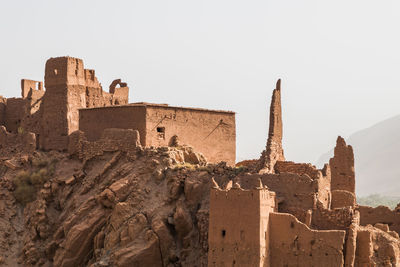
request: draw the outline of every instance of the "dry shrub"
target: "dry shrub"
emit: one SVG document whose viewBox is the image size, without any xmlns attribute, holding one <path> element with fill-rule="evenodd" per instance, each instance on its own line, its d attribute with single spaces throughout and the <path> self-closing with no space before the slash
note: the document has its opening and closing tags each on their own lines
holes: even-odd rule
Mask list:
<svg viewBox="0 0 400 267">
<path fill-rule="evenodd" d="M 27 171 L 21 171 L 15 176 L 14 183 L 16 187 L 14 192 L 14 196 L 18 202 L 24 205 L 34 200 L 35 200 L 37 191 L 41 188 L 43 184 L 49 180 L 53 175 L 55 171 L 56 160 L 49 161 L 42 159 L 33 159 L 32 162 L 33 170 L 29 172 Z"/>
</svg>

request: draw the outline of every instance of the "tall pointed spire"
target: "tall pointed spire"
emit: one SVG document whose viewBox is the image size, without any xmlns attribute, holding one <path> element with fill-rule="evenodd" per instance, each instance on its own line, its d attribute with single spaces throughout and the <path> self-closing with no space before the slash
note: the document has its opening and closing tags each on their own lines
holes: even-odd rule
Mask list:
<svg viewBox="0 0 400 267">
<path fill-rule="evenodd" d="M 283 130 L 282 121 L 281 98 L 281 79 L 278 79 L 276 85 L 276 89 L 274 89 L 271 101 L 270 110 L 269 131 L 267 144 L 265 149 L 260 157 L 258 170 L 263 173 L 274 173 L 274 166 L 277 161 L 285 161 L 282 145 L 282 134 Z"/>
</svg>

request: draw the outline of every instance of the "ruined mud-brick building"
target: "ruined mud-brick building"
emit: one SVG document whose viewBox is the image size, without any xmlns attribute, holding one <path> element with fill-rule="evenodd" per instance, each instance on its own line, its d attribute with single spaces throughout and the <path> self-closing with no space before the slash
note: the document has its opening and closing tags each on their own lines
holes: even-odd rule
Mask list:
<svg viewBox="0 0 400 267">
<path fill-rule="evenodd" d="M 259 160 L 246 162 L 249 172 L 236 176 L 230 183 L 218 185 L 215 181 L 210 193 L 210 204 L 208 266 L 269 266 L 273 267 L 298 266 L 400 266 L 400 213 L 398 208 L 392 211 L 386 207 L 373 208 L 361 206 L 356 203 L 355 186 L 354 157 L 352 147 L 346 144 L 343 138 L 338 137 L 333 159 L 320 170 L 309 164 L 296 163 L 285 160 L 282 146 L 281 89 L 279 80 L 273 93 L 270 111 L 270 126 L 267 144 Z"/>
<path fill-rule="evenodd" d="M 114 128 L 139 130 L 141 145 L 148 147 L 154 146 L 183 145 L 188 145 L 203 153 L 209 162 L 225 161 L 231 165 L 235 164 L 236 135 L 235 116 L 234 112 L 178 107 L 145 103 L 128 104 L 129 89 L 127 85 L 119 79 L 112 81 L 108 92 L 103 91 L 102 87 L 95 75 L 95 70 L 85 69 L 81 59 L 70 57 L 49 58 L 46 63 L 44 83 L 23 79 L 21 83 L 22 98 L 6 98 L 0 97 L 0 125 L 4 125 L 8 132 L 18 134 L 33 133 L 38 148 L 45 150 L 67 150 L 72 132 L 83 131 L 89 141 L 95 141 L 99 139 L 105 129 Z"/>
</svg>

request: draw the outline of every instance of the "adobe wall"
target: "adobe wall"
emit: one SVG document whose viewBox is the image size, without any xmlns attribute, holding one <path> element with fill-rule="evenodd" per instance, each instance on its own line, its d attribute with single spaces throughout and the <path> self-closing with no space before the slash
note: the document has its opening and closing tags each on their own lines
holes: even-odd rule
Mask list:
<svg viewBox="0 0 400 267">
<path fill-rule="evenodd" d="M 252 188 L 258 184 L 258 180 L 261 179 L 263 184 L 276 193 L 278 202 L 279 212 L 286 212 L 294 215 L 301 221 L 305 223 L 307 211 L 314 209 L 319 205 L 328 209 L 329 201 L 324 194 L 317 194 L 317 192 L 324 189 L 319 188 L 319 180 L 313 180 L 307 175 L 300 175 L 293 173 L 281 173 L 279 174 L 250 174 L 238 176 L 234 181 L 237 182 L 245 189 Z"/>
<path fill-rule="evenodd" d="M 77 109 L 85 106 L 85 83 L 83 61 L 70 57 L 61 57 L 57 58 L 51 58 L 46 62 L 45 73 L 45 82 L 46 92 L 43 99 L 42 107 L 43 111 L 42 124 L 42 129 L 40 133 L 40 144 L 43 149 L 50 150 L 50 149 L 61 150 L 66 149 L 68 145 L 68 135 L 74 131 L 78 130 L 76 123 L 78 119 L 77 113 Z"/>
<path fill-rule="evenodd" d="M 80 115 L 79 118 L 79 130 L 85 132 L 88 141 L 94 141 L 100 139 L 102 134 L 105 129 L 112 128 L 131 129 L 138 130 L 140 134 L 140 141 L 142 145 L 146 146 L 146 110 L 144 106 L 121 106 L 87 109 L 83 109 L 79 110 Z"/>
<path fill-rule="evenodd" d="M 8 99 L 7 100 L 7 104 L 5 107 L 5 119 L 4 124 L 8 131 L 13 133 L 17 133 L 22 121 L 25 117 L 27 114 L 27 110 L 28 100 L 21 98 L 10 98 Z"/>
<path fill-rule="evenodd" d="M 365 226 L 369 224 L 374 225 L 377 223 L 383 223 L 389 225 L 390 230 L 394 231 L 400 234 L 400 212 L 396 210 L 391 210 L 385 206 L 380 206 L 375 208 L 366 206 L 359 206 L 358 209 L 360 213 L 360 225 Z"/>
<path fill-rule="evenodd" d="M 219 189 L 212 189 L 210 193 L 209 237 L 208 238 L 209 245 L 208 258 L 208 266 L 212 267 L 221 266 L 265 266 L 269 260 L 268 257 L 268 224 L 269 212 L 273 211 L 275 205 L 274 198 L 274 194 L 267 190 L 263 189 L 245 190 L 233 188 L 228 191 L 224 191 Z"/>
<path fill-rule="evenodd" d="M 274 168 L 276 174 L 285 173 L 292 173 L 300 175 L 305 175 L 311 178 L 315 182 L 317 182 L 318 191 L 316 192 L 318 196 L 318 201 L 323 205 L 321 206 L 328 209 L 331 205 L 331 197 L 332 199 L 331 190 L 331 175 L 330 166 L 327 164 L 325 164 L 323 169 L 320 170 L 311 164 L 301 163 L 297 163 L 286 161 L 277 161 Z"/>
<path fill-rule="evenodd" d="M 0 126 L 0 152 L 2 156 L 5 156 L 9 153 L 22 152 L 31 152 L 35 151 L 36 147 L 36 135 L 30 132 L 26 132 L 22 134 L 18 133 L 12 133 L 8 132 L 4 126 Z"/>
<path fill-rule="evenodd" d="M 140 138 L 138 130 L 126 129 L 105 129 L 102 134 L 101 138 L 99 140 L 91 142 L 86 140 L 85 134 L 81 131 L 77 131 L 73 133 L 69 136 L 69 142 L 68 151 L 70 155 L 76 155 L 80 159 L 86 161 L 96 156 L 102 155 L 106 152 L 113 152 L 118 151 L 127 152 L 132 151 L 136 148 L 140 146 Z"/>
<path fill-rule="evenodd" d="M 291 214 L 275 213 L 270 213 L 269 219 L 270 227 L 270 252 L 272 256 L 270 262 L 272 267 L 297 266 L 333 266 L 331 267 L 343 266 L 344 262 L 343 248 L 344 248 L 345 231 L 339 230 L 320 231 L 316 230 L 312 230 L 298 220 Z"/>
<path fill-rule="evenodd" d="M 344 230 L 348 228 L 351 224 L 353 220 L 354 212 L 353 208 L 347 207 L 349 208 L 333 209 L 334 210 L 320 208 L 314 209 L 312 213 L 311 227 L 314 229 L 323 230 L 331 230 L 335 229 Z"/>
<path fill-rule="evenodd" d="M 354 193 L 344 190 L 334 190 L 330 193 L 332 194 L 332 199 L 331 208 L 333 209 L 347 207 L 355 207 L 356 203 L 356 197 Z"/>
<path fill-rule="evenodd" d="M 379 229 L 369 226 L 364 227 L 360 226 L 357 232 L 357 241 L 355 262 L 355 266 L 399 266 L 400 262 L 400 247 L 398 238 L 395 238 L 388 233 Z"/>
<path fill-rule="evenodd" d="M 291 173 L 295 173 L 300 175 L 304 175 L 304 174 L 308 175 L 311 179 L 316 179 L 320 178 L 321 174 L 320 170 L 316 169 L 316 167 L 309 163 L 296 163 L 289 161 L 277 161 L 274 167 L 275 173 L 279 174 L 280 173 L 286 173 L 284 172 Z"/>
<path fill-rule="evenodd" d="M 26 79 L 22 79 L 21 82 L 21 94 L 22 98 L 26 98 L 30 97 L 30 93 L 31 94 L 34 92 L 40 92 L 42 96 L 44 94 L 43 83 L 43 82 Z"/>
<path fill-rule="evenodd" d="M 236 159 L 236 133 L 235 114 L 231 112 L 218 112 L 205 110 L 186 108 L 177 108 L 165 106 L 148 105 L 146 116 L 146 146 L 169 146 L 174 135 L 178 136 L 180 144 L 192 146 L 195 150 L 201 152 L 206 158 L 208 162 L 213 162 L 226 161 L 229 165 L 234 166 Z M 161 128 L 165 131 L 162 133 L 158 132 Z"/>
</svg>

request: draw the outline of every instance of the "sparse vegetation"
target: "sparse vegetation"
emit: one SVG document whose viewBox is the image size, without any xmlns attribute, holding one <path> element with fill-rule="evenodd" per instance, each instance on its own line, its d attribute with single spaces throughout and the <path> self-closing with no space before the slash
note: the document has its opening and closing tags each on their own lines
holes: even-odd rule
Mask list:
<svg viewBox="0 0 400 267">
<path fill-rule="evenodd" d="M 400 197 L 386 196 L 385 196 L 378 194 L 373 194 L 368 196 L 362 197 L 357 197 L 357 203 L 361 205 L 374 207 L 381 206 L 386 206 L 392 209 L 394 209 L 400 201 Z"/>
<path fill-rule="evenodd" d="M 50 179 L 53 175 L 55 170 L 56 160 L 48 161 L 44 159 L 33 159 L 32 162 L 32 167 L 33 167 L 31 171 L 20 171 L 16 176 L 14 180 L 15 188 L 14 195 L 17 201 L 23 205 L 25 205 L 35 199 L 37 191 L 41 188 L 44 183 Z"/>
<path fill-rule="evenodd" d="M 181 164 L 181 163 L 175 165 L 173 169 L 176 170 L 186 169 L 195 170 L 196 168 L 196 166 L 190 163 L 184 162 L 186 163 Z"/>
</svg>

